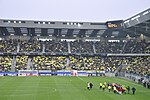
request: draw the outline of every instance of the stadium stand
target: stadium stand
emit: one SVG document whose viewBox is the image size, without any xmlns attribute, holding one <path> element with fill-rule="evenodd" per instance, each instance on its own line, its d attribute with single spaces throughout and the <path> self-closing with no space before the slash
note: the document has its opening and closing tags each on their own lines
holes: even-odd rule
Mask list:
<svg viewBox="0 0 150 100">
<path fill-rule="evenodd" d="M 98 42 L 95 43 L 96 53 L 124 53 L 122 52 L 123 50 L 124 43 L 122 42 L 111 42 L 103 41 L 101 42 L 102 41 Z"/>
<path fill-rule="evenodd" d="M 131 40 L 132 41 L 128 41 L 125 46 L 124 51 L 124 53 L 150 53 L 150 50 L 149 52 L 150 48 L 150 44 L 144 41 L 141 41 L 139 42 Z"/>
<path fill-rule="evenodd" d="M 150 53 L 150 43 L 148 42 L 142 41 L 138 42 L 134 41 L 120 42 L 116 42 L 100 41 L 96 41 L 95 43 L 92 41 L 84 41 L 86 42 L 79 40 L 81 41 L 73 41 L 69 42 L 65 41 L 54 41 L 48 40 L 50 41 L 32 40 L 19 41 L 17 40 L 1 40 L 0 45 L 0 51 L 3 52 L 17 52 L 18 47 L 19 49 L 18 53 L 19 52 L 40 52 L 44 51 L 45 52 L 62 53 L 68 53 L 68 48 L 69 50 L 68 43 L 70 43 L 70 49 L 71 53 L 94 53 L 94 48 L 96 53 L 131 53 Z M 45 48 L 42 47 L 45 46 Z"/>
<path fill-rule="evenodd" d="M 26 70 L 27 68 L 27 66 L 28 56 L 25 56 L 21 55 L 23 56 L 16 56 L 16 71 L 21 70 Z"/>
<path fill-rule="evenodd" d="M 118 76 L 131 77 L 131 74 L 136 76 L 132 78 L 146 78 L 150 79 L 150 37 L 149 32 L 150 24 L 149 9 L 148 14 L 144 15 L 140 13 L 141 18 L 139 18 L 139 22 L 134 22 L 134 16 L 126 20 L 110 21 L 103 23 L 98 24 L 96 23 L 85 22 L 81 23 L 77 22 L 57 22 L 28 21 L 24 21 L 24 23 L 16 23 L 16 20 L 6 20 L 0 19 L 0 72 L 17 72 L 21 70 L 34 70 L 39 71 L 43 70 L 54 71 L 54 72 L 68 70 L 70 71 L 69 75 L 74 71 L 84 71 L 88 73 L 94 72 L 107 73 Z"/>
<path fill-rule="evenodd" d="M 43 51 L 48 52 L 59 53 L 63 53 L 68 52 L 68 45 L 66 41 L 57 41 L 53 40 L 51 41 L 45 41 L 44 46 L 45 44 L 45 50 Z"/>
<path fill-rule="evenodd" d="M 80 41 L 74 41 L 70 42 L 71 53 L 94 53 L 93 43 L 94 44 L 92 41 L 84 41 L 78 40 Z"/>
<path fill-rule="evenodd" d="M 42 52 L 43 45 L 42 41 L 32 40 L 27 40 L 29 41 L 26 40 L 24 41 L 20 41 L 19 44 L 20 49 L 19 52 Z"/>
<path fill-rule="evenodd" d="M 36 56 L 32 58 L 33 65 L 32 63 L 33 66 L 33 69 L 38 70 L 61 70 L 66 68 L 66 57 L 62 56 Z"/>
<path fill-rule="evenodd" d="M 12 61 L 12 57 L 8 56 L 0 56 L 0 71 L 2 71 L 6 72 L 11 70 Z"/>
<path fill-rule="evenodd" d="M 17 52 L 17 40 L 13 40 L 9 39 L 11 40 L 0 40 L 0 52 Z"/>
</svg>

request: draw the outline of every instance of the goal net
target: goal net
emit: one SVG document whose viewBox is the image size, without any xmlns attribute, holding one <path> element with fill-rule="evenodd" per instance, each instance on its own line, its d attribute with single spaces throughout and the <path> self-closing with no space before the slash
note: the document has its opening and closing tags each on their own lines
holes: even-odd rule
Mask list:
<svg viewBox="0 0 150 100">
<path fill-rule="evenodd" d="M 38 76 L 38 71 L 36 70 L 19 70 L 18 72 L 18 76 Z"/>
</svg>

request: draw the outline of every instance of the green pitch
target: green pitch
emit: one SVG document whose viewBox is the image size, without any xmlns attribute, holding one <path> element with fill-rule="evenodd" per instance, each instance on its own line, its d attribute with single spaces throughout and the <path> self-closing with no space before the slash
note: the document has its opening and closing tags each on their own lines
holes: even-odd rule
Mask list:
<svg viewBox="0 0 150 100">
<path fill-rule="evenodd" d="M 112 78 L 88 77 L 61 77 L 53 76 L 51 77 L 45 76 L 41 77 L 0 77 L 0 100 L 150 100 L 150 90 L 145 88 L 141 85 L 137 84 L 133 82 L 117 78 Z M 106 88 L 105 92 L 99 89 L 99 82 L 105 82 L 103 81 L 114 83 L 112 82 L 116 82 L 123 85 L 132 87 L 132 86 L 136 87 L 137 90 L 135 95 L 129 94 L 122 94 L 124 95 L 114 94 L 111 90 L 110 94 Z M 91 91 L 87 90 L 87 82 L 92 82 L 93 84 L 94 85 L 92 90 Z"/>
</svg>

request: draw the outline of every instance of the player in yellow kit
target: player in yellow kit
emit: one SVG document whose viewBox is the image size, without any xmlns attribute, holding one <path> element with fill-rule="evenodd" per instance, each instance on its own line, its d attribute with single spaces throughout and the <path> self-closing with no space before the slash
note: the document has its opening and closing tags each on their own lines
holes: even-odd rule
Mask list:
<svg viewBox="0 0 150 100">
<path fill-rule="evenodd" d="M 102 88 L 104 92 L 106 86 L 105 86 L 103 83 Z"/>
<path fill-rule="evenodd" d="M 99 88 L 101 89 L 103 84 L 100 82 L 100 87 Z"/>
<path fill-rule="evenodd" d="M 117 88 L 115 86 L 113 88 L 115 94 L 117 92 Z"/>
<path fill-rule="evenodd" d="M 109 93 L 111 89 L 111 88 L 110 84 L 108 87 Z"/>
</svg>

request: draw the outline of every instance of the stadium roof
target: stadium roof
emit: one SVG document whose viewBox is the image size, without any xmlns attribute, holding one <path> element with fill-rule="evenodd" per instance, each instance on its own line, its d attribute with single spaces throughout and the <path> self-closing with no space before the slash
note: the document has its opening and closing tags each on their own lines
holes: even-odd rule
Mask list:
<svg viewBox="0 0 150 100">
<path fill-rule="evenodd" d="M 150 8 L 146 10 L 130 18 L 128 18 L 128 19 L 124 21 L 124 25 L 126 29 L 126 33 L 127 32 L 131 34 L 129 35 L 138 36 L 142 34 L 148 37 L 150 37 Z"/>
<path fill-rule="evenodd" d="M 107 21 L 106 23 L 92 22 L 67 22 L 49 21 L 38 21 L 20 20 L 11 20 L 1 19 L 0 22 L 0 36 L 8 36 L 12 35 L 23 36 L 40 36 L 59 37 L 105 37 L 105 38 L 109 37 L 126 38 L 127 34 L 128 35 L 131 37 L 137 37 L 141 35 L 142 34 L 148 37 L 150 37 L 150 8 L 146 10 L 124 21 L 123 20 L 111 21 Z"/>
</svg>

